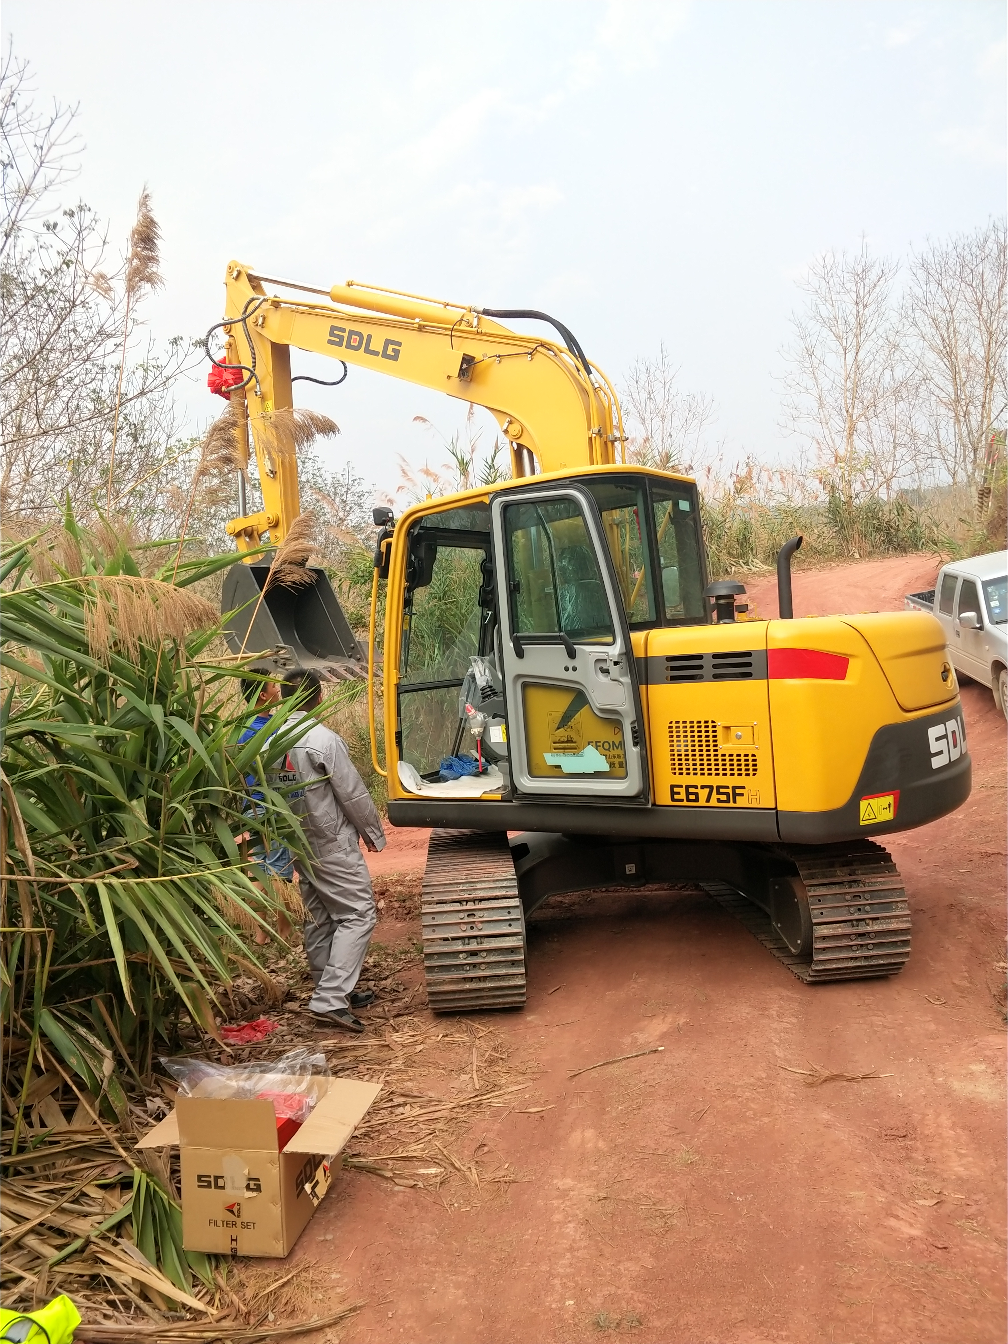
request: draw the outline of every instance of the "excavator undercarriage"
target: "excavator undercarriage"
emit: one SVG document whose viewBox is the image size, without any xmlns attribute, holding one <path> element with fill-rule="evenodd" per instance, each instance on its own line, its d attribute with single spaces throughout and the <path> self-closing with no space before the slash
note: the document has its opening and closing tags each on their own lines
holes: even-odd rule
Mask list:
<svg viewBox="0 0 1008 1344">
<path fill-rule="evenodd" d="M 910 915 L 903 883 L 887 850 L 868 840 L 821 846 L 730 845 L 668 840 L 609 841 L 592 837 L 523 832 L 509 841 L 506 833 L 437 830 L 432 833 L 422 891 L 423 949 L 429 1004 L 438 1013 L 522 1006 L 525 1000 L 525 919 L 553 895 L 583 890 L 693 884 L 703 889 L 805 984 L 896 975 L 910 953 Z"/>
</svg>

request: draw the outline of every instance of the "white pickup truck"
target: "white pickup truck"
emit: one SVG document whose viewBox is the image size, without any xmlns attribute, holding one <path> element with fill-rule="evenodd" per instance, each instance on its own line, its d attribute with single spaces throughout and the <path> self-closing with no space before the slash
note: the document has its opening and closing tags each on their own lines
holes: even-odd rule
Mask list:
<svg viewBox="0 0 1008 1344">
<path fill-rule="evenodd" d="M 956 671 L 992 689 L 997 704 L 1008 719 L 1008 550 L 948 563 L 939 571 L 935 590 L 907 595 L 905 607 L 933 612 L 944 628 L 950 660 Z"/>
</svg>

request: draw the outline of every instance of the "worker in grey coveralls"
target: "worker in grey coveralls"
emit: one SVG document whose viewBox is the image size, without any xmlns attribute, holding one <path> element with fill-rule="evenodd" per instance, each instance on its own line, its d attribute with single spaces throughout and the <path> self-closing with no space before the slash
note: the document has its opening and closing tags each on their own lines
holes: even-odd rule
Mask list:
<svg viewBox="0 0 1008 1344">
<path fill-rule="evenodd" d="M 350 758 L 346 744 L 335 732 L 316 722 L 298 744 L 289 750 L 288 762 L 300 786 L 290 794 L 292 809 L 300 815 L 311 855 L 310 870 L 299 862 L 301 896 L 308 913 L 305 929 L 305 949 L 315 988 L 308 1009 L 317 1018 L 359 1033 L 364 1025 L 351 1011 L 373 1002 L 373 992 L 355 990 L 377 916 L 369 870 L 358 845 L 361 837 L 372 852 L 384 848 L 386 840 L 377 809 Z M 320 680 L 313 673 L 302 673 L 283 685 L 285 699 L 300 692 L 304 706 L 290 714 L 291 723 L 312 713 L 321 698 Z"/>
</svg>

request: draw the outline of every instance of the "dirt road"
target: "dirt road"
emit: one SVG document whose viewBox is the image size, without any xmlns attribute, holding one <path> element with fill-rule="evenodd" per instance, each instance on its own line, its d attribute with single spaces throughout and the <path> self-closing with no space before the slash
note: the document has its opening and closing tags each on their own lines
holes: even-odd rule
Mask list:
<svg viewBox="0 0 1008 1344">
<path fill-rule="evenodd" d="M 548 903 L 529 923 L 529 999 L 524 1013 L 486 1016 L 506 1042 L 509 1067 L 530 1082 L 520 1099 L 472 1125 L 456 1146 L 513 1178 L 448 1198 L 344 1171 L 293 1255 L 321 1260 L 336 1305 L 349 1299 L 368 1303 L 337 1336 L 346 1341 L 572 1341 L 628 1332 L 653 1341 L 1003 1340 L 1005 1336 L 1005 725 L 988 690 L 966 684 L 962 699 L 975 772 L 972 798 L 959 813 L 889 842 L 906 880 L 914 922 L 912 956 L 895 980 L 811 988 L 802 985 L 701 892 L 587 895 Z M 914 557 L 796 576 L 795 611 L 893 608 L 908 588 L 932 586 L 937 564 Z M 423 866 L 426 837 L 395 835 L 374 869 L 385 873 Z M 382 920 L 375 937 L 390 942 L 416 937 L 416 926 Z M 600 1060 L 661 1046 L 662 1051 L 569 1077 Z M 764 616 L 776 608 L 762 580 L 749 588 Z"/>
</svg>

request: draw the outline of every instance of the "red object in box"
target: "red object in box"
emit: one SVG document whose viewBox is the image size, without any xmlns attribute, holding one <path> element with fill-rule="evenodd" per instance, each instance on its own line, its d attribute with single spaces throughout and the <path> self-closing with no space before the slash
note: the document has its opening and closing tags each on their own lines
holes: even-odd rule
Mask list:
<svg viewBox="0 0 1008 1344">
<path fill-rule="evenodd" d="M 311 1100 L 305 1094 L 265 1090 L 257 1094 L 257 1098 L 266 1099 L 272 1102 L 276 1116 L 278 1141 L 278 1149 L 282 1152 L 289 1141 L 297 1132 L 312 1110 Z"/>
<path fill-rule="evenodd" d="M 291 1118 L 283 1118 L 277 1117 L 277 1128 L 278 1150 L 282 1152 L 288 1143 L 301 1127 L 302 1122 Z"/>
</svg>

